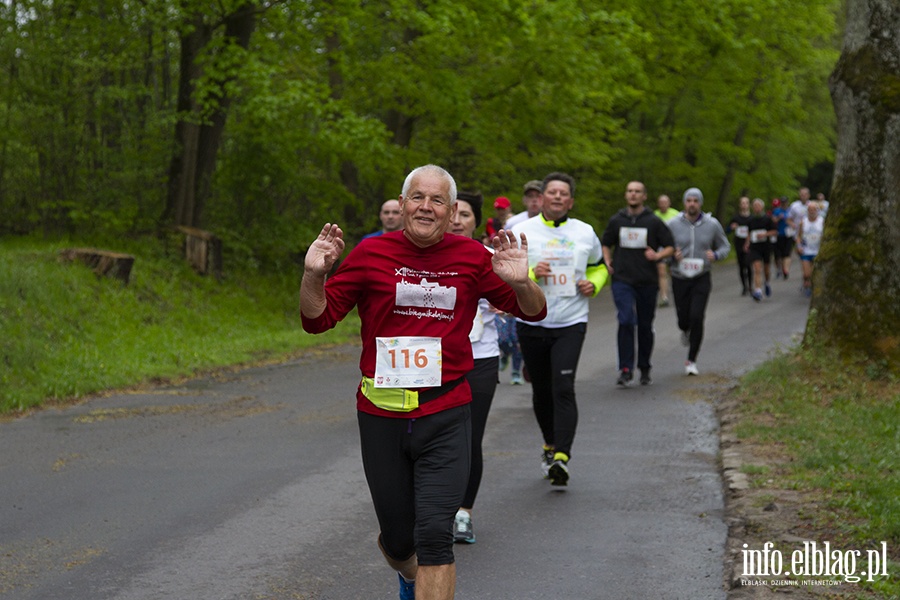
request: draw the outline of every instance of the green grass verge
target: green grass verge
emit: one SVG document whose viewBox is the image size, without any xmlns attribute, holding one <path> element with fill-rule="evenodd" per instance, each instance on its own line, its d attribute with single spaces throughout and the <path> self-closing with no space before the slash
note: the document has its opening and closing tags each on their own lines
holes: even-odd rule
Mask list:
<svg viewBox="0 0 900 600">
<path fill-rule="evenodd" d="M 313 337 L 302 331 L 298 311 L 299 267 L 278 276 L 264 276 L 254 273 L 229 273 L 220 281 L 195 274 L 180 257 L 177 248 L 166 250 L 158 240 L 120 241 L 103 248 L 136 255 L 129 285 L 95 274 L 79 263 L 63 263 L 57 255 L 65 247 L 94 245 L 89 243 L 50 242 L 27 239 L 0 239 L 0 413 L 17 413 L 54 400 L 67 400 L 109 389 L 129 387 L 145 382 L 174 379 L 225 366 L 257 363 L 285 358 L 312 346 L 349 342 L 358 336 L 359 323 L 355 313 L 329 333 Z"/>
<path fill-rule="evenodd" d="M 743 413 L 737 432 L 740 438 L 770 447 L 778 458 L 777 467 L 750 474 L 752 482 L 759 487 L 812 491 L 823 500 L 817 509 L 810 512 L 810 528 L 821 540 L 846 549 L 878 549 L 882 541 L 886 541 L 892 562 L 889 568 L 890 577 L 870 583 L 860 582 L 860 587 L 882 598 L 900 598 L 900 394 L 900 380 L 885 369 L 849 365 L 827 349 L 807 349 L 779 355 L 746 376 L 738 391 Z"/>
</svg>

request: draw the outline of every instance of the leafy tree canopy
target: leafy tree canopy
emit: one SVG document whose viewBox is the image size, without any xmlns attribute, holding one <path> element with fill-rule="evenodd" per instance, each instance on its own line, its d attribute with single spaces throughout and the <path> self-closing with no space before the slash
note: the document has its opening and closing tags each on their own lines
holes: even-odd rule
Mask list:
<svg viewBox="0 0 900 600">
<path fill-rule="evenodd" d="M 790 194 L 810 166 L 833 159 L 834 122 L 826 81 L 837 56 L 835 0 L 717 0 L 711 1 L 641 0 L 598 3 L 575 0 L 454 0 L 298 1 L 229 0 L 219 3 L 111 0 L 90 4 L 45 0 L 4 0 L 0 10 L 0 208 L 3 232 L 59 231 L 114 235 L 153 230 L 172 223 L 170 178 L 188 168 L 210 184 L 196 186 L 204 227 L 217 231 L 234 257 L 277 268 L 305 246 L 324 221 L 338 220 L 354 238 L 377 227 L 377 208 L 386 198 L 395 197 L 409 168 L 429 162 L 447 166 L 463 189 L 481 190 L 488 199 L 504 194 L 517 203 L 524 182 L 555 170 L 566 170 L 578 180 L 576 213 L 600 227 L 620 204 L 626 181 L 641 178 L 653 196 L 664 192 L 678 198 L 682 189 L 696 184 L 726 212 L 741 192 L 763 197 Z M 215 160 L 172 163 L 187 151 L 189 127 L 219 128 L 216 136 L 196 136 Z"/>
</svg>

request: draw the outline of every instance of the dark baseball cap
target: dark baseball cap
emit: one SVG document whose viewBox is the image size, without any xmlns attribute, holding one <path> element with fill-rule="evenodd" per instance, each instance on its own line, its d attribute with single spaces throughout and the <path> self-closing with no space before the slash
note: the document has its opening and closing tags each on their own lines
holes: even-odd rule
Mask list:
<svg viewBox="0 0 900 600">
<path fill-rule="evenodd" d="M 542 193 L 543 185 L 542 180 L 531 180 L 524 185 L 523 190 L 523 194 L 527 194 L 529 191 L 534 190 Z"/>
</svg>

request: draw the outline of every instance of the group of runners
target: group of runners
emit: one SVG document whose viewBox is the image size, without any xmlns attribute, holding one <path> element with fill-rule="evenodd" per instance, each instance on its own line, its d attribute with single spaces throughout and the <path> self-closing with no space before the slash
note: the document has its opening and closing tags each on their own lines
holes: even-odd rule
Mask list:
<svg viewBox="0 0 900 600">
<path fill-rule="evenodd" d="M 328 330 L 356 307 L 361 323 L 361 378 L 356 395 L 363 466 L 380 529 L 376 544 L 398 576 L 400 599 L 449 599 L 455 594 L 454 542 L 475 542 L 471 517 L 482 474 L 481 443 L 498 379 L 504 323 L 511 324 L 532 389 L 533 410 L 543 439 L 540 470 L 553 486 L 567 486 L 578 415 L 574 381 L 588 323 L 589 302 L 608 282 L 616 306 L 618 367 L 616 384 L 628 388 L 638 373 L 640 385 L 651 385 L 651 357 L 654 341 L 653 322 L 660 292 L 660 262 L 670 262 L 673 298 L 683 342 L 688 347 L 685 374 L 696 375 L 705 312 L 711 288 L 710 264 L 727 257 L 731 246 L 720 222 L 702 210 L 703 192 L 693 187 L 682 194 L 683 209 L 665 221 L 646 206 L 647 188 L 638 180 L 626 184 L 625 207 L 612 216 L 600 236 L 590 225 L 569 215 L 575 203 L 575 179 L 559 171 L 523 186 L 524 212 L 509 218 L 509 199 L 495 200 L 494 211 L 505 211 L 488 241 L 472 237 L 482 221 L 484 198 L 479 192 L 458 191 L 454 178 L 443 168 L 427 164 L 408 173 L 399 198 L 382 206 L 383 230 L 362 240 L 345 258 L 343 232 L 337 224 L 326 224 L 307 252 L 300 292 L 302 327 L 313 334 Z"/>
<path fill-rule="evenodd" d="M 744 196 L 739 199 L 739 209 L 729 223 L 729 230 L 734 236 L 742 295 L 749 295 L 754 301 L 759 302 L 772 295 L 771 278 L 772 262 L 775 268 L 775 278 L 788 279 L 794 250 L 800 258 L 803 278 L 800 291 L 808 297 L 812 295 L 812 276 L 814 260 L 818 254 L 829 204 L 821 192 L 815 201 L 810 199 L 810 190 L 806 187 L 801 187 L 798 192 L 798 199 L 787 206 L 787 198 L 773 198 L 770 211 L 760 197 L 750 201 L 749 197 Z"/>
</svg>

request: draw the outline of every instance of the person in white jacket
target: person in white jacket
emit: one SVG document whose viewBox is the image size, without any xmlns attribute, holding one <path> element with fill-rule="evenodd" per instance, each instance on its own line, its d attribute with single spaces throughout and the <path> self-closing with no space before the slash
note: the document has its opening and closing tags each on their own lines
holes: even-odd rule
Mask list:
<svg viewBox="0 0 900 600">
<path fill-rule="evenodd" d="M 589 224 L 568 216 L 574 204 L 574 179 L 565 173 L 555 172 L 546 176 L 542 183 L 542 213 L 512 228 L 516 237 L 524 234 L 528 241 L 529 274 L 543 290 L 547 300 L 547 318 L 530 324 L 520 320 L 517 325 L 519 341 L 532 384 L 534 412 L 544 440 L 542 460 L 542 470 L 553 486 L 567 485 L 569 474 L 568 464 L 575 435 L 578 415 L 575 393 L 575 375 L 586 331 L 590 298 L 597 295 L 607 280 L 607 270 L 603 262 L 599 238 Z"/>
<path fill-rule="evenodd" d="M 698 188 L 692 187 L 685 191 L 683 197 L 684 209 L 680 216 L 667 223 L 673 235 L 675 246 L 674 262 L 672 269 L 672 285 L 678 324 L 681 334 L 682 343 L 689 348 L 685 368 L 685 375 L 699 375 L 696 362 L 703 336 L 706 309 L 711 289 L 711 263 L 726 258 L 730 250 L 730 245 L 721 223 L 710 214 L 702 212 L 703 194 Z"/>
</svg>

